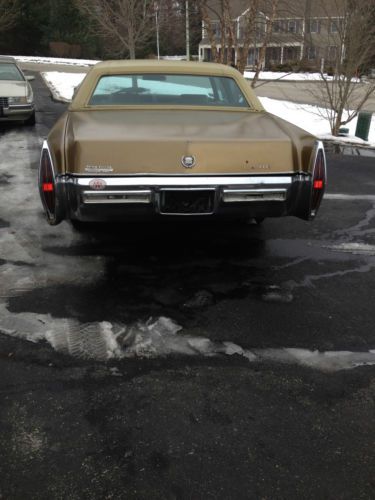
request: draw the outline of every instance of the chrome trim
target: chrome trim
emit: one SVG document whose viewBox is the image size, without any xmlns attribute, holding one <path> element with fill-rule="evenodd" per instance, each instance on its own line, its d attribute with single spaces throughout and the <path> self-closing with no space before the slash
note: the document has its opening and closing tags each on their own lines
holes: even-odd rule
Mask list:
<svg viewBox="0 0 375 500">
<path fill-rule="evenodd" d="M 211 186 L 205 187 L 193 187 L 189 186 L 183 187 L 177 186 L 179 187 L 165 187 L 167 188 L 162 187 L 160 190 L 160 192 L 169 191 L 214 191 L 217 189 L 216 188 Z"/>
<path fill-rule="evenodd" d="M 272 201 L 283 202 L 286 200 L 287 190 L 285 189 L 223 189 L 223 203 L 250 202 L 259 202 Z"/>
<path fill-rule="evenodd" d="M 40 196 L 47 220 L 50 225 L 56 225 L 60 223 L 65 217 L 65 197 L 63 193 L 65 181 L 64 177 L 56 175 L 55 170 L 54 164 L 49 147 L 47 140 L 44 140 L 42 146 L 39 164 L 38 173 L 38 184 Z M 51 166 L 52 172 L 53 181 L 55 186 L 55 213 L 53 214 L 50 212 L 45 202 L 44 195 L 42 190 L 42 186 L 40 181 L 41 173 L 41 163 L 44 151 L 47 151 Z"/>
<path fill-rule="evenodd" d="M 314 181 L 315 175 L 316 162 L 319 151 L 321 151 L 323 155 L 324 167 L 324 187 L 321 200 L 316 208 L 312 209 L 311 204 L 310 203 L 309 218 L 311 220 L 315 218 L 320 206 L 320 204 L 324 196 L 324 192 L 326 188 L 327 182 L 327 166 L 325 152 L 323 142 L 319 140 L 316 140 L 313 152 L 311 155 L 309 170 L 311 173 L 312 182 Z M 313 187 L 311 187 L 310 201 L 312 200 Z"/>
<path fill-rule="evenodd" d="M 101 176 L 100 178 L 106 181 L 108 187 L 116 187 L 114 186 L 129 187 L 136 186 L 141 188 L 144 187 L 165 187 L 169 186 L 173 187 L 186 186 L 204 186 L 213 187 L 237 185 L 241 186 L 284 185 L 292 184 L 293 178 L 290 174 L 287 176 L 275 176 L 271 177 L 265 176 L 195 176 L 188 175 L 175 177 L 155 177 L 149 176 L 131 177 L 127 176 L 117 177 L 109 177 Z M 84 187 L 89 187 L 90 182 L 96 177 L 72 177 L 73 182 Z"/>
<path fill-rule="evenodd" d="M 138 204 L 143 203 L 150 204 L 152 200 L 152 195 L 151 190 L 133 190 L 109 191 L 104 190 L 100 191 L 83 191 L 82 196 L 82 200 L 84 204 L 98 204 L 102 203 L 107 204 L 123 204 L 136 203 Z"/>
<path fill-rule="evenodd" d="M 310 160 L 309 170 L 313 177 L 314 169 L 318 153 L 321 150 L 323 153 L 325 169 L 325 174 L 327 178 L 326 159 L 323 141 L 317 140 L 316 139 L 313 151 L 311 155 Z"/>
<path fill-rule="evenodd" d="M 10 103 L 9 106 L 9 110 L 20 111 L 30 111 L 34 110 L 34 105 L 32 104 L 14 104 Z"/>
<path fill-rule="evenodd" d="M 174 173 L 166 174 L 154 173 L 140 172 L 135 174 L 131 173 L 128 174 L 111 172 L 111 177 L 114 178 L 139 178 L 143 177 L 152 178 L 166 178 L 195 177 L 209 177 L 211 178 L 228 176 L 228 174 L 217 173 L 203 174 L 197 174 Z M 276 174 L 273 172 L 268 172 L 262 171 L 261 173 L 249 172 L 245 173 L 230 174 L 229 176 L 235 178 L 239 178 L 247 176 L 253 176 L 274 177 L 278 176 L 283 177 L 287 176 L 306 175 L 306 172 L 298 172 L 291 174 L 290 170 L 286 171 L 280 171 Z M 71 172 L 66 174 L 71 178 L 81 178 L 92 177 L 94 172 L 90 173 L 84 172 L 79 173 L 75 173 Z"/>
</svg>

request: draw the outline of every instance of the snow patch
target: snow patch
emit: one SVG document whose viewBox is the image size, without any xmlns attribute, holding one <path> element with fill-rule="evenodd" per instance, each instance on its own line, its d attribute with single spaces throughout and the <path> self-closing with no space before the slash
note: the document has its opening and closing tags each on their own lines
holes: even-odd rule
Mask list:
<svg viewBox="0 0 375 500">
<path fill-rule="evenodd" d="M 47 57 L 33 56 L 12 56 L 19 62 L 29 62 L 41 64 L 54 64 L 58 65 L 81 66 L 92 66 L 101 61 L 97 60 L 78 59 L 62 58 Z"/>
<path fill-rule="evenodd" d="M 64 73 L 55 71 L 57 72 L 51 72 L 41 73 L 42 77 L 52 92 L 55 98 L 68 102 L 72 100 L 75 88 L 79 86 L 82 82 L 86 75 L 86 73 Z M 66 76 L 69 75 L 69 78 Z"/>
<path fill-rule="evenodd" d="M 270 285 L 266 290 L 261 296 L 262 300 L 266 302 L 279 303 L 288 303 L 292 302 L 294 298 L 292 294 L 291 294 L 289 290 L 284 290 L 280 287 L 276 285 Z"/>
<path fill-rule="evenodd" d="M 315 73 L 303 72 L 299 73 L 289 72 L 279 72 L 265 71 L 261 71 L 259 75 L 259 80 L 270 80 L 293 81 L 324 81 L 320 73 Z M 245 71 L 243 76 L 247 79 L 252 80 L 255 75 L 255 71 Z M 324 77 L 327 81 L 332 81 L 335 77 L 325 74 Z M 356 83 L 360 83 L 360 79 L 356 78 L 351 81 Z"/>
<path fill-rule="evenodd" d="M 49 315 L 39 315 L 31 313 L 12 313 L 7 310 L 4 304 L 0 304 L 0 333 L 34 342 L 47 341 L 55 350 L 75 357 L 103 361 L 111 359 L 138 358 L 155 358 L 173 355 L 200 356 L 236 355 L 244 357 L 250 362 L 268 361 L 291 364 L 297 364 L 326 372 L 331 372 L 368 365 L 375 365 L 375 349 L 367 352 L 333 351 L 322 352 L 295 348 L 265 349 L 245 349 L 233 342 L 214 342 L 207 338 L 183 334 L 181 326 L 171 319 L 166 317 L 152 318 L 145 322 L 140 321 L 129 326 L 104 322 L 81 324 L 75 320 L 53 318 Z"/>
<path fill-rule="evenodd" d="M 268 360 L 290 364 L 296 364 L 326 372 L 333 372 L 341 370 L 353 369 L 360 366 L 375 365 L 375 352 L 371 351 L 365 352 L 337 351 L 328 351 L 324 352 L 293 348 L 285 348 L 283 349 L 267 349 L 260 351 L 255 351 L 261 359 Z"/>
<path fill-rule="evenodd" d="M 356 118 L 346 125 L 349 130 L 348 137 L 335 137 L 331 135 L 329 120 L 325 117 L 329 114 L 326 109 L 318 106 L 305 104 L 299 104 L 288 101 L 277 100 L 266 97 L 259 97 L 262 104 L 267 111 L 305 130 L 323 140 L 333 140 L 339 143 L 353 143 L 366 146 L 370 145 L 375 147 L 375 116 L 373 116 L 370 128 L 369 139 L 367 142 L 355 136 L 357 122 Z"/>
<path fill-rule="evenodd" d="M 360 194 L 358 195 L 354 195 L 341 193 L 339 194 L 327 193 L 325 194 L 324 195 L 324 199 L 326 200 L 330 200 L 351 201 L 366 201 L 375 202 L 375 195 L 364 195 Z"/>
<path fill-rule="evenodd" d="M 332 250 L 341 252 L 350 253 L 356 255 L 368 255 L 375 256 L 375 245 L 368 244 L 364 243 L 358 243 L 352 242 L 354 243 L 343 243 L 336 245 L 332 245 L 325 247 Z"/>
</svg>

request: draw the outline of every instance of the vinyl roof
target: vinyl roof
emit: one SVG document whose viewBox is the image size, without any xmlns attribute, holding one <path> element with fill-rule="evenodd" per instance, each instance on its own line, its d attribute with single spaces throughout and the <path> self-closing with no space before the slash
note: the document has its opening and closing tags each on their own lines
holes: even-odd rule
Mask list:
<svg viewBox="0 0 375 500">
<path fill-rule="evenodd" d="M 128 72 L 154 72 L 152 73 L 162 72 L 200 74 L 209 74 L 233 76 L 235 74 L 239 74 L 237 70 L 229 66 L 215 63 L 178 61 L 150 60 L 113 60 L 111 61 L 104 61 L 96 64 L 90 71 L 90 73 L 101 74 L 127 73 Z"/>
</svg>

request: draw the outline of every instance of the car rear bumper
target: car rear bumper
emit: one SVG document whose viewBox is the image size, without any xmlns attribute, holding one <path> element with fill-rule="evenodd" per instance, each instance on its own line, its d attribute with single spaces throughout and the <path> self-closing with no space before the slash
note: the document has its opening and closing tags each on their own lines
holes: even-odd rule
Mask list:
<svg viewBox="0 0 375 500">
<path fill-rule="evenodd" d="M 191 176 L 143 176 L 101 177 L 60 176 L 56 178 L 57 190 L 65 199 L 65 217 L 82 221 L 103 221 L 124 220 L 137 218 L 174 217 L 275 217 L 287 215 L 295 215 L 307 219 L 309 208 L 305 201 L 310 199 L 311 185 L 311 176 L 304 174 L 283 175 Z"/>
</svg>

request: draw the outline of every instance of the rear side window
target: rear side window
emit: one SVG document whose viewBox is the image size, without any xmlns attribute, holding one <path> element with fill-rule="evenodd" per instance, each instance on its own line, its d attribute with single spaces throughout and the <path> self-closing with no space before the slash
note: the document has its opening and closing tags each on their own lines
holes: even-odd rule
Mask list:
<svg viewBox="0 0 375 500">
<path fill-rule="evenodd" d="M 0 80 L 13 81 L 24 81 L 24 77 L 15 64 L 11 63 L 0 63 Z"/>
<path fill-rule="evenodd" d="M 235 80 L 229 77 L 190 75 L 179 74 L 175 75 L 148 73 L 150 74 L 106 75 L 101 77 L 89 101 L 89 105 L 93 106 L 110 105 L 177 105 L 234 107 L 249 108 L 249 104 Z"/>
</svg>

